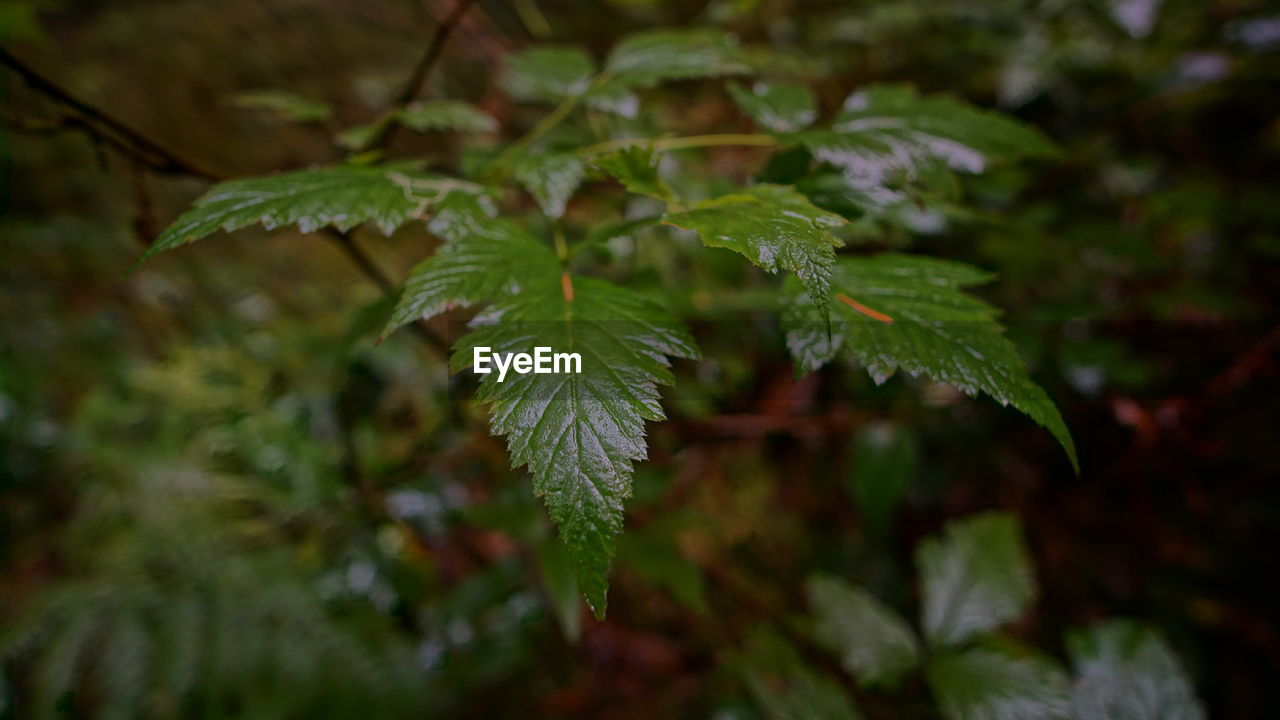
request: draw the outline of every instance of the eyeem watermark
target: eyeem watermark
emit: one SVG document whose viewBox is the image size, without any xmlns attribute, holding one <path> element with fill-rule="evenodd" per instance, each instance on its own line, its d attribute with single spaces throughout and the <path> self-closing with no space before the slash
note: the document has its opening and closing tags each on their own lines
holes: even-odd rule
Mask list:
<svg viewBox="0 0 1280 720">
<path fill-rule="evenodd" d="M 551 347 L 535 347 L 532 355 L 528 353 L 494 353 L 490 347 L 481 346 L 473 348 L 473 370 L 479 374 L 488 374 L 497 371 L 498 375 L 497 382 L 502 383 L 509 370 L 522 374 L 558 374 L 581 373 L 582 361 L 579 353 L 555 353 Z"/>
</svg>

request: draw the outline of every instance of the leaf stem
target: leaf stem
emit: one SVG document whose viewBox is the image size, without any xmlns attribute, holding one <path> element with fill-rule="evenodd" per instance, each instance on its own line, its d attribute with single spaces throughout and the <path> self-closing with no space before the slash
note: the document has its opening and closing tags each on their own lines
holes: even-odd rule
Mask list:
<svg viewBox="0 0 1280 720">
<path fill-rule="evenodd" d="M 599 86 L 607 76 L 604 72 L 593 79 L 587 91 L 565 98 L 552 112 L 545 116 L 532 128 L 504 149 L 495 159 L 492 164 L 496 167 L 501 167 L 524 151 L 528 146 L 558 125 L 576 108 L 583 97 L 591 90 Z"/>
<path fill-rule="evenodd" d="M 569 258 L 570 253 L 564 233 L 562 224 L 557 218 L 553 223 L 553 228 L 554 242 L 556 253 L 562 264 Z"/>
<path fill-rule="evenodd" d="M 680 137 L 660 138 L 627 138 L 611 140 L 584 147 L 577 151 L 579 155 L 588 157 L 640 145 L 647 145 L 657 152 L 712 146 L 751 146 L 772 147 L 780 144 L 775 136 L 764 134 L 730 133 L 732 134 L 710 134 Z"/>
</svg>

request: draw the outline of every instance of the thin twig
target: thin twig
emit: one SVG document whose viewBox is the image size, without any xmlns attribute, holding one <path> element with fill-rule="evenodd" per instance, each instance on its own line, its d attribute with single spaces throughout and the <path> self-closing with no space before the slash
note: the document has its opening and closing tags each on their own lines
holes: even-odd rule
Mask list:
<svg viewBox="0 0 1280 720">
<path fill-rule="evenodd" d="M 356 243 L 350 232 L 344 232 L 326 228 L 324 235 L 332 241 L 353 262 L 363 275 L 379 288 L 384 295 L 390 297 L 396 294 L 396 286 L 390 279 Z M 449 348 L 448 342 L 423 321 L 419 320 L 411 325 L 413 332 L 426 344 L 436 351 L 447 357 Z"/>
<path fill-rule="evenodd" d="M 474 2 L 474 0 L 458 0 L 453 9 L 437 28 L 429 42 L 423 56 L 415 67 L 403 90 L 398 97 L 393 111 L 405 108 L 421 95 L 431 72 L 441 56 L 445 45 L 450 35 Z M 393 119 L 387 123 L 366 147 L 377 148 L 389 146 L 400 126 L 398 122 Z"/>
<path fill-rule="evenodd" d="M 225 180 L 225 176 L 208 170 L 187 159 L 180 157 L 111 115 L 89 103 L 76 97 L 56 83 L 31 67 L 4 48 L 0 46 L 0 62 L 18 73 L 31 88 L 51 98 L 79 115 L 85 121 L 80 125 L 99 139 L 106 141 L 118 150 L 134 156 L 156 172 L 171 174 L 184 174 L 215 182 Z M 106 130 L 119 136 L 117 142 L 112 142 Z"/>
<path fill-rule="evenodd" d="M 0 47 L 0 62 L 18 72 L 33 89 L 52 98 L 78 115 L 71 117 L 64 117 L 55 122 L 37 125 L 26 121 L 5 118 L 5 125 L 16 131 L 43 135 L 79 130 L 154 171 L 167 174 L 187 175 L 215 182 L 225 180 L 224 176 L 205 169 L 167 150 L 154 141 L 98 108 L 78 98 L 28 66 L 5 49 Z M 354 242 L 349 233 L 328 230 L 324 233 L 337 244 L 362 273 L 386 295 L 396 294 L 395 286 L 389 279 Z M 413 326 L 416 333 L 428 346 L 447 355 L 448 343 L 420 321 Z M 463 0 L 463 4 L 469 5 L 472 0 Z"/>
</svg>

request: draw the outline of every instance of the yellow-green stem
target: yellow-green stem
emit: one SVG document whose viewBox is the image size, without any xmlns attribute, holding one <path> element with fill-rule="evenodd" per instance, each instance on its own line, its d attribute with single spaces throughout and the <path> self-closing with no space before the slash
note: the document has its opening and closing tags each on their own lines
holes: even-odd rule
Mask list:
<svg viewBox="0 0 1280 720">
<path fill-rule="evenodd" d="M 772 147 L 779 144 L 775 136 L 764 134 L 747 134 L 711 134 L 669 138 L 627 138 L 610 140 L 579 149 L 577 154 L 588 157 L 636 146 L 647 145 L 657 152 L 712 146 L 751 146 Z"/>
<path fill-rule="evenodd" d="M 570 254 L 566 239 L 563 230 L 562 223 L 557 219 L 553 221 L 553 233 L 555 249 L 558 257 L 563 264 L 567 260 Z"/>
</svg>

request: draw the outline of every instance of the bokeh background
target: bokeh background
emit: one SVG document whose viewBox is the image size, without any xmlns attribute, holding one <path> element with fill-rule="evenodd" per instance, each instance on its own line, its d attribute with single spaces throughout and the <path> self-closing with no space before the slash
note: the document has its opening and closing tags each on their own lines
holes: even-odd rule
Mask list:
<svg viewBox="0 0 1280 720">
<path fill-rule="evenodd" d="M 796 378 L 770 306 L 774 282 L 727 254 L 673 255 L 668 245 L 615 247 L 638 282 L 661 287 L 694 327 L 707 360 L 678 366 L 679 385 L 665 394 L 670 422 L 650 426 L 652 459 L 639 467 L 605 621 L 594 620 L 565 592 L 552 532 L 521 471 L 513 471 L 465 382 L 451 381 L 440 355 L 407 332 L 373 344 L 390 305 L 335 245 L 289 231 L 218 236 L 124 274 L 158 231 L 207 186 L 202 180 L 148 173 L 57 120 L 57 107 L 3 68 L 3 216 L 0 232 L 0 624 L 9 649 L 0 683 L 0 718 L 34 717 L 32 698 L 52 696 L 70 717 L 752 717 L 753 709 L 727 660 L 756 627 L 803 613 L 802 580 L 818 570 L 853 578 L 907 608 L 914 601 L 912 547 L 948 519 L 1000 507 L 1020 516 L 1037 564 L 1040 598 L 1015 634 L 1059 655 L 1064 629 L 1102 617 L 1131 616 L 1156 624 L 1178 652 L 1214 718 L 1264 718 L 1276 708 L 1280 447 L 1280 6 L 1258 0 L 710 0 L 479 0 L 452 35 L 426 94 L 472 101 L 499 119 L 509 140 L 546 110 L 512 103 L 500 89 L 503 53 L 545 40 L 579 44 L 600 55 L 626 31 L 709 22 L 737 33 L 766 77 L 811 83 L 828 113 L 860 83 L 901 80 L 1015 114 L 1062 144 L 1062 158 L 965 181 L 966 209 L 928 207 L 866 228 L 864 242 L 965 260 L 1000 274 L 983 295 L 1006 310 L 1010 333 L 1072 427 L 1084 471 L 1076 477 L 1049 436 L 1020 415 L 930 384 L 897 378 L 882 386 L 840 367 Z M 392 102 L 452 0 L 6 0 L 0 6 L 3 47 L 62 86 L 200 165 L 233 177 L 338 160 L 335 130 L 372 119 Z M 683 82 L 650 92 L 636 133 L 750 131 L 719 82 Z M 762 173 L 760 153 L 726 147 L 678 169 L 685 187 L 715 189 Z M 399 281 L 436 241 L 409 227 L 387 239 L 366 228 L 356 238 L 391 279 Z M 392 152 L 458 168 L 493 144 L 400 133 Z M 298 125 L 236 99 L 259 90 L 285 90 L 332 105 L 333 116 Z M 603 190 L 574 201 L 568 222 L 590 228 L 620 202 Z M 891 476 L 902 494 L 858 501 L 858 477 Z"/>
</svg>

